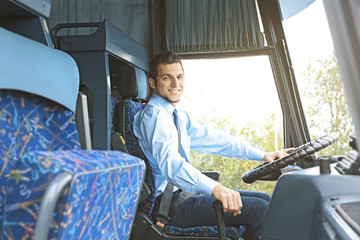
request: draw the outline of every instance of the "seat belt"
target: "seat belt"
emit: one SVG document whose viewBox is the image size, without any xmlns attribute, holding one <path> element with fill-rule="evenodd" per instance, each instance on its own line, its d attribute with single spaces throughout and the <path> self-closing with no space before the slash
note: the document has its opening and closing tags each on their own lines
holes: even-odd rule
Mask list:
<svg viewBox="0 0 360 240">
<path fill-rule="evenodd" d="M 125 141 L 120 132 L 116 132 L 116 131 L 111 134 L 111 141 L 112 149 L 114 150 L 121 151 L 125 153 L 129 154 L 128 150 L 127 150 Z"/>
<path fill-rule="evenodd" d="M 157 219 L 161 224 L 166 225 L 170 222 L 169 212 L 172 201 L 173 192 L 174 186 L 173 184 L 168 182 L 164 191 L 161 198 L 160 203 L 159 210 L 157 214 Z"/>
</svg>

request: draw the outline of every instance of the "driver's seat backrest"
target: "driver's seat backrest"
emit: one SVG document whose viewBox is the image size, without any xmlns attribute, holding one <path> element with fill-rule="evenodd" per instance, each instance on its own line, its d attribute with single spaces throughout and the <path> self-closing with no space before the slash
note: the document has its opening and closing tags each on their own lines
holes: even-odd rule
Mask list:
<svg viewBox="0 0 360 240">
<path fill-rule="evenodd" d="M 145 155 L 141 149 L 139 145 L 136 137 L 133 131 L 133 125 L 134 117 L 138 111 L 144 108 L 144 104 L 137 102 L 129 100 L 120 100 L 117 105 L 115 109 L 115 117 L 114 121 L 115 129 L 121 133 L 125 140 L 127 149 L 130 155 L 135 156 L 141 159 L 145 160 L 146 166 L 146 170 L 145 181 L 150 189 L 151 193 L 149 197 L 139 204 L 138 211 L 143 213 L 150 217 L 151 217 L 151 213 L 154 206 L 155 200 L 155 187 L 154 180 L 151 168 L 146 159 Z"/>
<path fill-rule="evenodd" d="M 114 131 L 119 132 L 126 142 L 126 149 L 129 154 L 144 160 L 146 167 L 145 182 L 150 191 L 149 196 L 143 201 L 139 203 L 138 210 L 150 217 L 155 201 L 155 186 L 152 171 L 150 166 L 146 160 L 146 158 L 138 143 L 137 139 L 133 132 L 133 123 L 135 114 L 144 107 L 144 103 L 141 103 L 146 99 L 148 99 L 150 94 L 145 72 L 135 67 L 126 64 L 126 65 L 121 66 L 119 73 L 118 72 L 119 78 L 118 84 L 115 88 L 119 93 L 120 99 L 112 99 L 112 132 Z"/>
</svg>

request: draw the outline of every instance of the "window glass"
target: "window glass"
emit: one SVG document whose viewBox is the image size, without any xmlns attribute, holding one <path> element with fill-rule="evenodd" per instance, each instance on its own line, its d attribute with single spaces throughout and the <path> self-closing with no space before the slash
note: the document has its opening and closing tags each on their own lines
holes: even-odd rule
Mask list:
<svg viewBox="0 0 360 240">
<path fill-rule="evenodd" d="M 318 155 L 342 155 L 351 149 L 348 145 L 349 140 L 348 136 L 354 129 L 347 107 L 341 81 L 336 62 L 331 35 L 329 29 L 327 20 L 322 1 L 316 1 L 300 13 L 283 22 L 284 29 L 293 66 L 305 112 L 307 121 L 312 139 L 331 133 L 335 132 L 339 134 L 339 140 L 331 146 L 321 151 Z"/>
<path fill-rule="evenodd" d="M 257 57 L 248 57 L 221 59 L 191 60 L 182 60 L 185 73 L 185 92 L 179 105 L 189 113 L 195 119 L 211 125 L 216 128 L 226 131 L 235 136 L 240 136 L 265 151 L 271 151 L 283 149 L 282 113 L 268 56 L 259 56 Z M 264 191 L 271 194 L 275 182 L 261 182 L 249 185 L 243 184 L 240 174 L 262 163 L 255 161 L 243 161 L 205 154 L 191 152 L 191 158 L 194 165 L 202 170 L 213 170 L 220 171 L 222 176 L 220 180 L 225 186 L 237 189 L 243 189 Z"/>
</svg>

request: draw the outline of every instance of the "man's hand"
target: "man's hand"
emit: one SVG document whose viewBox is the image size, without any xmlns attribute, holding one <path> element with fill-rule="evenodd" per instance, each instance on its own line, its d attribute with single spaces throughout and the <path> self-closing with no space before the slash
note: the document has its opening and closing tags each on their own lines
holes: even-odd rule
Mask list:
<svg viewBox="0 0 360 240">
<path fill-rule="evenodd" d="M 266 163 L 270 163 L 277 159 L 279 159 L 288 155 L 288 152 L 293 150 L 295 148 L 286 148 L 288 149 L 284 149 L 280 151 L 270 152 L 265 153 L 263 160 Z"/>
<path fill-rule="evenodd" d="M 234 216 L 241 214 L 242 203 L 239 192 L 229 189 L 225 187 L 220 184 L 218 184 L 213 188 L 212 195 L 215 199 L 219 200 L 222 202 L 223 208 L 224 213 L 233 213 Z"/>
</svg>

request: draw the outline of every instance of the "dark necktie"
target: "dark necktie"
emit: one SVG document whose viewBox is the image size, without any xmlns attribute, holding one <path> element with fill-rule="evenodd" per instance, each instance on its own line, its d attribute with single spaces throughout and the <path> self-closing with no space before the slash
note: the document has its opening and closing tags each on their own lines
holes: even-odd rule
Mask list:
<svg viewBox="0 0 360 240">
<path fill-rule="evenodd" d="M 179 119 L 177 111 L 177 109 L 175 109 L 173 113 L 174 117 L 174 123 L 178 132 L 178 141 L 179 143 L 178 150 L 180 154 L 185 160 L 189 162 L 189 161 L 181 144 L 181 128 L 179 123 Z"/>
</svg>

